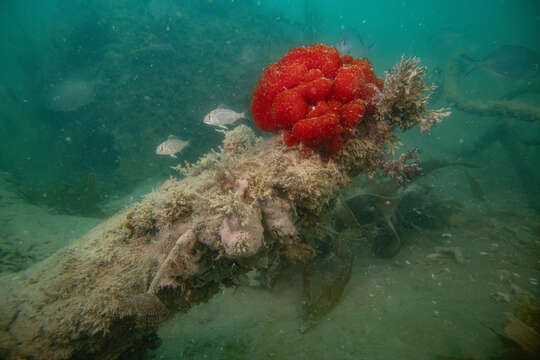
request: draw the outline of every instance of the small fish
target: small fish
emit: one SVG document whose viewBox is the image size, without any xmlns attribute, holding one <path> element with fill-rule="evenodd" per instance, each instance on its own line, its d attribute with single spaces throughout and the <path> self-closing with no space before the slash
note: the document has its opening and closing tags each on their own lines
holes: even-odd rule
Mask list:
<svg viewBox="0 0 540 360">
<path fill-rule="evenodd" d="M 172 157 L 176 158 L 176 153 L 180 152 L 189 145 L 189 141 L 185 141 L 180 139 L 173 135 L 169 135 L 168 139 L 156 147 L 156 154 L 161 155 L 168 155 Z"/>
<path fill-rule="evenodd" d="M 503 45 L 491 52 L 481 60 L 473 59 L 466 55 L 462 56 L 464 60 L 472 65 L 467 74 L 476 68 L 481 68 L 495 75 L 502 77 L 511 78 L 517 80 L 526 80 L 540 76 L 540 55 L 533 50 L 523 46 L 509 45 Z"/>
<path fill-rule="evenodd" d="M 235 122 L 240 119 L 245 118 L 245 112 L 239 113 L 229 109 L 223 108 L 225 107 L 217 106 L 219 107 L 213 110 L 205 116 L 203 122 L 208 125 L 215 126 L 226 129 L 225 125 L 229 125 Z"/>
<path fill-rule="evenodd" d="M 355 57 L 368 57 L 370 54 L 372 48 L 374 47 L 375 43 L 370 44 L 366 43 L 361 35 L 358 31 L 355 31 L 348 29 L 342 31 L 339 41 L 335 45 L 338 51 L 343 55 L 351 55 Z"/>
</svg>

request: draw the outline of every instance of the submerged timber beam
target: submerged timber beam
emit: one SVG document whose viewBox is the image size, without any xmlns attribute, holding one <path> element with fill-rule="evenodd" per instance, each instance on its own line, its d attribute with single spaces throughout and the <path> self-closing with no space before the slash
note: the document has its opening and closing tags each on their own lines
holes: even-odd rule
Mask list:
<svg viewBox="0 0 540 360">
<path fill-rule="evenodd" d="M 5 295 L 0 300 L 0 359 L 116 359 L 132 349 L 150 347 L 157 328 L 177 311 L 187 312 L 193 305 L 209 300 L 223 286 L 231 285 L 236 277 L 253 269 L 259 269 L 271 276 L 282 263 L 308 260 L 313 255 L 316 239 L 305 239 L 298 235 L 306 228 L 316 228 L 325 209 L 354 176 L 362 172 L 374 173 L 378 170 L 401 181 L 407 181 L 419 168 L 405 155 L 396 160 L 387 159 L 383 150 L 388 145 L 394 146 L 399 142 L 394 133 L 395 128 L 408 129 L 418 124 L 425 131 L 450 113 L 444 110 L 428 111 L 425 94 L 428 89 L 423 80 L 425 70 L 416 59 L 403 59 L 386 77 L 384 90 L 375 97 L 376 111 L 360 123 L 340 152 L 330 159 L 323 159 L 317 153 L 305 158 L 296 147 L 286 147 L 279 135 L 263 142 L 245 125 L 226 133 L 220 152 L 210 152 L 195 164 L 177 168 L 184 177 L 167 180 L 158 190 L 147 195 L 143 201 L 114 216 L 56 254 L 24 271 L 0 277 L 0 286 Z"/>
<path fill-rule="evenodd" d="M 540 121 L 540 107 L 517 100 L 512 99 L 490 100 L 482 100 L 470 98 L 465 96 L 460 89 L 459 82 L 460 77 L 464 73 L 462 62 L 463 53 L 458 53 L 450 58 L 444 70 L 442 81 L 443 85 L 442 89 L 444 94 L 450 102 L 454 104 L 455 108 L 459 109 L 465 112 L 471 113 L 483 116 L 491 116 L 510 117 L 525 121 L 536 122 Z"/>
</svg>

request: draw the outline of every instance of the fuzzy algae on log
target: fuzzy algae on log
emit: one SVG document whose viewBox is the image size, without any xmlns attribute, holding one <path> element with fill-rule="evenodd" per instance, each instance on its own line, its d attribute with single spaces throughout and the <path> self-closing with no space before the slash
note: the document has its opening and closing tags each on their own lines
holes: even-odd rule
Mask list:
<svg viewBox="0 0 540 360">
<path fill-rule="evenodd" d="M 156 329 L 176 311 L 188 311 L 191 306 L 206 301 L 224 285 L 230 285 L 236 277 L 253 269 L 270 272 L 278 270 L 280 263 L 304 261 L 313 256 L 316 239 L 304 239 L 300 235 L 305 228 L 316 228 L 323 211 L 356 174 L 365 171 L 373 174 L 377 169 L 404 182 L 419 167 L 407 162 L 407 155 L 395 161 L 387 159 L 382 149 L 397 144 L 394 128 L 407 129 L 419 123 L 423 131 L 450 114 L 447 110 L 431 111 L 427 110 L 425 92 L 430 89 L 423 83 L 424 68 L 419 67 L 417 59 L 403 59 L 386 77 L 384 91 L 377 96 L 377 112 L 359 125 L 348 142 L 334 158 L 323 160 L 316 154 L 306 158 L 297 149 L 285 146 L 279 136 L 264 141 L 257 138 L 247 126 L 240 126 L 226 133 L 222 148 L 205 156 L 195 164 L 177 168 L 185 176 L 181 179 L 171 178 L 141 202 L 110 219 L 65 249 L 25 271 L 0 278 L 0 284 L 6 295 L 0 299 L 0 357 L 8 359 L 30 358 L 39 359 L 96 358 L 114 360 L 130 349 L 150 347 Z"/>
</svg>

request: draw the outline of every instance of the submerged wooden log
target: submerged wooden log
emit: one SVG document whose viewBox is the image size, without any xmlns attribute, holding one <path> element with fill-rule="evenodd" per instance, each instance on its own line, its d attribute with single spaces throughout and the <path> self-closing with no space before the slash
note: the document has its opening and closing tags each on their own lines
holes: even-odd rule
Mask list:
<svg viewBox="0 0 540 360">
<path fill-rule="evenodd" d="M 455 107 L 463 111 L 484 116 L 491 116 L 510 117 L 526 121 L 536 122 L 540 121 L 540 107 L 516 99 L 486 100 L 475 99 L 464 95 L 459 86 L 459 80 L 464 72 L 461 59 L 464 54 L 458 53 L 450 58 L 443 72 L 442 87 L 444 93 L 448 100 L 453 103 Z"/>
<path fill-rule="evenodd" d="M 529 354 L 535 356 L 540 355 L 540 334 L 534 329 L 526 324 L 511 313 L 505 313 L 506 319 L 506 323 L 504 329 L 504 337 L 516 343 L 523 350 Z"/>
<path fill-rule="evenodd" d="M 257 138 L 247 126 L 241 126 L 226 133 L 221 151 L 210 153 L 195 164 L 177 168 L 185 177 L 167 181 L 143 200 L 105 222 L 71 245 L 27 270 L 0 278 L 3 295 L 0 299 L 0 357 L 7 359 L 31 358 L 36 359 L 115 359 L 136 347 L 143 348 L 152 346 L 156 329 L 175 312 L 189 310 L 191 306 L 208 300 L 223 286 L 231 285 L 237 277 L 253 269 L 276 271 L 280 262 L 295 261 L 300 253 L 312 256 L 312 252 L 297 249 L 311 249 L 299 235 L 303 228 L 312 228 L 319 222 L 323 210 L 355 174 L 366 171 L 372 173 L 379 169 L 403 182 L 418 168 L 405 157 L 395 160 L 387 160 L 382 150 L 388 145 L 395 145 L 398 140 L 392 133 L 396 127 L 407 129 L 418 123 L 424 130 L 450 114 L 446 111 L 428 111 L 424 94 L 427 89 L 422 79 L 425 72 L 415 59 L 403 59 L 386 78 L 384 91 L 377 96 L 375 113 L 362 122 L 339 153 L 331 159 L 323 159 L 317 154 L 305 158 L 296 148 L 286 147 L 279 136 L 263 141 Z"/>
<path fill-rule="evenodd" d="M 527 103 L 513 97 L 500 100 L 483 100 L 466 97 L 459 87 L 459 81 L 463 73 L 461 58 L 463 54 L 458 53 L 449 60 L 443 73 L 443 92 L 449 101 L 453 103 L 456 108 L 466 112 L 483 116 L 494 116 L 499 117 L 499 122 L 485 133 L 474 146 L 462 154 L 468 156 L 479 153 L 495 141 L 500 141 L 503 148 L 511 160 L 510 162 L 519 176 L 529 207 L 537 211 L 540 211 L 540 192 L 537 185 L 538 180 L 526 154 L 527 150 L 522 142 L 518 133 L 510 123 L 508 118 L 532 122 L 540 122 L 540 107 L 536 105 Z"/>
</svg>

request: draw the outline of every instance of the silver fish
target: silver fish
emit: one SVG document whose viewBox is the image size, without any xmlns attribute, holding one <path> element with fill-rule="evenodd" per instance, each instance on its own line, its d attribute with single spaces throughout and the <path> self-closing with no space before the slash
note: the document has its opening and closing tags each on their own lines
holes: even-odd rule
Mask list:
<svg viewBox="0 0 540 360">
<path fill-rule="evenodd" d="M 229 125 L 235 122 L 240 119 L 245 118 L 245 112 L 239 113 L 229 109 L 224 108 L 220 106 L 213 110 L 205 116 L 203 122 L 208 125 L 220 127 L 226 129 L 225 125 Z"/>
<path fill-rule="evenodd" d="M 364 39 L 359 32 L 350 29 L 342 30 L 339 40 L 335 45 L 335 46 L 342 55 L 351 55 L 355 57 L 367 57 L 371 54 L 371 49 L 374 47 L 375 43 L 368 44 Z"/>
<path fill-rule="evenodd" d="M 189 145 L 189 141 L 185 141 L 180 139 L 173 135 L 169 135 L 168 139 L 156 147 L 156 154 L 161 155 L 168 155 L 172 157 L 176 158 L 176 153 L 180 152 Z"/>
</svg>

